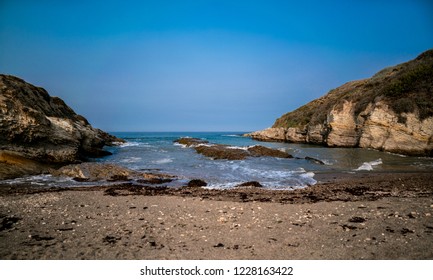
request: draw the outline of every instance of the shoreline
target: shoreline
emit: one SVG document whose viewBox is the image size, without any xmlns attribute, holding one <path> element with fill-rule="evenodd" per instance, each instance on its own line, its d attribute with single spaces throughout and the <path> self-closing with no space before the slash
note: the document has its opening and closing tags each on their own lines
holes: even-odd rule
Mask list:
<svg viewBox="0 0 433 280">
<path fill-rule="evenodd" d="M 406 173 L 366 173 L 353 174 L 330 173 L 317 175 L 317 184 L 307 188 L 290 191 L 279 191 L 256 188 L 242 188 L 230 190 L 216 190 L 188 187 L 176 189 L 136 186 L 129 184 L 110 186 L 41 189 L 32 187 L 12 190 L 0 186 L 0 259 L 433 259 L 433 175 L 426 172 Z"/>
</svg>

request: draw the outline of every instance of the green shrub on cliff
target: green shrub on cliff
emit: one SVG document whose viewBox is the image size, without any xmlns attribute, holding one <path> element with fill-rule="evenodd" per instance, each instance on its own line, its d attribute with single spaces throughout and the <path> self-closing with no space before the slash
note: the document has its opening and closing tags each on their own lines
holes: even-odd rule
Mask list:
<svg viewBox="0 0 433 280">
<path fill-rule="evenodd" d="M 326 95 L 282 116 L 274 123 L 273 127 L 296 127 L 300 128 L 310 125 L 322 124 L 326 122 L 329 112 L 333 109 L 340 110 L 345 102 L 351 102 L 355 104 L 354 111 L 354 116 L 359 116 L 369 105 L 381 100 L 388 104 L 393 111 L 399 115 L 398 121 L 405 124 L 406 118 L 401 114 L 406 113 L 416 113 L 419 117 L 422 120 L 433 116 L 433 50 L 428 50 L 420 55 L 414 60 L 392 67 L 385 68 L 369 79 L 349 82 L 331 91 Z"/>
</svg>

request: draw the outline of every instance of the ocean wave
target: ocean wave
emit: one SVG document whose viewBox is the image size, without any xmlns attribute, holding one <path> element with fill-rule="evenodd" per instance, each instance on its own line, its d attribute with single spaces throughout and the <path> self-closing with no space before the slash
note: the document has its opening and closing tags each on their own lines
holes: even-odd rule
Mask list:
<svg viewBox="0 0 433 280">
<path fill-rule="evenodd" d="M 325 165 L 330 166 L 334 165 L 335 162 L 333 160 L 325 159 L 320 160 L 325 164 Z"/>
<path fill-rule="evenodd" d="M 49 186 L 47 187 L 56 186 L 66 186 L 75 185 L 77 182 L 72 179 L 74 178 L 63 176 L 53 176 L 49 174 L 40 174 L 42 175 L 37 175 L 21 177 L 13 179 L 11 179 L 3 181 L 3 182 L 8 184 L 10 185 L 23 184 L 27 184 L 39 186 Z"/>
<path fill-rule="evenodd" d="M 181 143 L 174 142 L 173 144 L 174 146 L 178 146 L 182 148 L 187 148 L 189 147 L 185 144 L 179 144 Z"/>
<path fill-rule="evenodd" d="M 150 143 L 136 142 L 132 141 L 130 142 L 126 142 L 121 144 L 120 146 L 121 148 L 132 147 L 150 147 L 152 146 L 148 144 Z"/>
<path fill-rule="evenodd" d="M 318 182 L 313 178 L 316 175 L 312 172 L 308 172 L 297 176 L 293 176 L 284 178 L 284 180 L 274 180 L 270 178 L 262 180 L 257 180 L 265 189 L 276 190 L 291 190 L 303 188 L 314 185 Z M 204 187 L 207 189 L 232 189 L 239 185 L 248 181 L 248 180 L 241 181 L 237 180 L 236 181 L 216 182 L 210 182 L 208 186 Z"/>
<path fill-rule="evenodd" d="M 375 168 L 373 167 L 376 166 L 383 164 L 382 159 L 380 158 L 378 159 L 373 161 L 367 162 L 365 162 L 360 166 L 356 169 L 354 170 L 357 171 L 371 171 Z"/>
<path fill-rule="evenodd" d="M 165 158 L 161 159 L 152 161 L 152 163 L 157 164 L 165 164 L 173 162 L 173 159 L 169 158 Z"/>
<path fill-rule="evenodd" d="M 250 148 L 255 146 L 255 145 L 253 146 L 227 146 L 224 148 L 233 149 L 248 150 Z"/>
<path fill-rule="evenodd" d="M 314 179 L 315 173 L 313 172 L 309 172 L 302 168 L 298 168 L 294 170 L 265 170 L 261 168 L 253 168 L 249 166 L 243 166 L 243 161 L 238 164 L 231 164 L 229 168 L 232 170 L 229 173 L 237 177 L 241 177 L 244 181 L 258 181 L 264 186 L 269 188 L 280 187 L 288 189 L 293 188 L 304 187 L 316 184 L 318 182 Z"/>
<path fill-rule="evenodd" d="M 120 162 L 125 163 L 134 163 L 139 162 L 143 159 L 140 157 L 130 157 L 128 158 L 127 158 L 120 160 Z"/>
</svg>

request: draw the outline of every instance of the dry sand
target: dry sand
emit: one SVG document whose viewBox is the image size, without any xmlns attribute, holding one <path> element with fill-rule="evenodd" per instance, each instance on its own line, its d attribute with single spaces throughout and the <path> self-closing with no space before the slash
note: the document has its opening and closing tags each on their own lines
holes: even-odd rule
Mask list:
<svg viewBox="0 0 433 280">
<path fill-rule="evenodd" d="M 206 190 L 201 188 L 161 189 L 128 185 L 89 188 L 40 190 L 26 186 L 0 186 L 0 259 L 433 259 L 433 175 L 425 173 L 409 174 L 384 174 L 335 175 L 319 176 L 320 184 L 302 190 L 290 191 L 269 191 L 251 188 L 227 191 Z"/>
</svg>

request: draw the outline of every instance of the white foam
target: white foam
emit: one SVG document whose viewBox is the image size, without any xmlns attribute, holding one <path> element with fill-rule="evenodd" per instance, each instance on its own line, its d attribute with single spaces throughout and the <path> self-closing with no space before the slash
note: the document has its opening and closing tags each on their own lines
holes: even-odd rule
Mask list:
<svg viewBox="0 0 433 280">
<path fill-rule="evenodd" d="M 119 146 L 122 148 L 129 147 L 146 146 L 150 147 L 151 146 L 146 143 L 136 142 L 125 142 L 127 143 L 123 143 Z"/>
<path fill-rule="evenodd" d="M 254 147 L 252 146 L 247 147 L 241 146 L 243 147 L 239 146 L 226 146 L 226 148 L 230 149 L 234 149 L 247 150 L 251 147 Z"/>
<path fill-rule="evenodd" d="M 212 147 L 216 145 L 213 144 L 199 143 L 201 144 L 191 145 L 191 147 L 201 147 L 199 146 Z"/>
<path fill-rule="evenodd" d="M 379 159 L 372 161 L 368 162 L 364 162 L 361 166 L 354 170 L 357 171 L 372 171 L 374 168 L 374 166 L 381 165 L 383 163 L 381 159 L 379 157 Z"/>
<path fill-rule="evenodd" d="M 182 148 L 186 148 L 189 147 L 185 144 L 182 144 L 175 142 L 172 144 L 175 146 L 180 146 Z"/>
<path fill-rule="evenodd" d="M 163 158 L 165 159 L 161 159 L 153 161 L 152 162 L 152 163 L 157 164 L 164 164 L 173 162 L 174 161 L 170 158 Z"/>
<path fill-rule="evenodd" d="M 334 162 L 331 160 L 323 159 L 321 160 L 325 165 L 330 166 L 334 165 Z"/>
<path fill-rule="evenodd" d="M 120 162 L 127 163 L 134 163 L 139 162 L 143 159 L 140 157 L 130 157 L 128 158 L 127 158 L 120 160 Z"/>
</svg>

